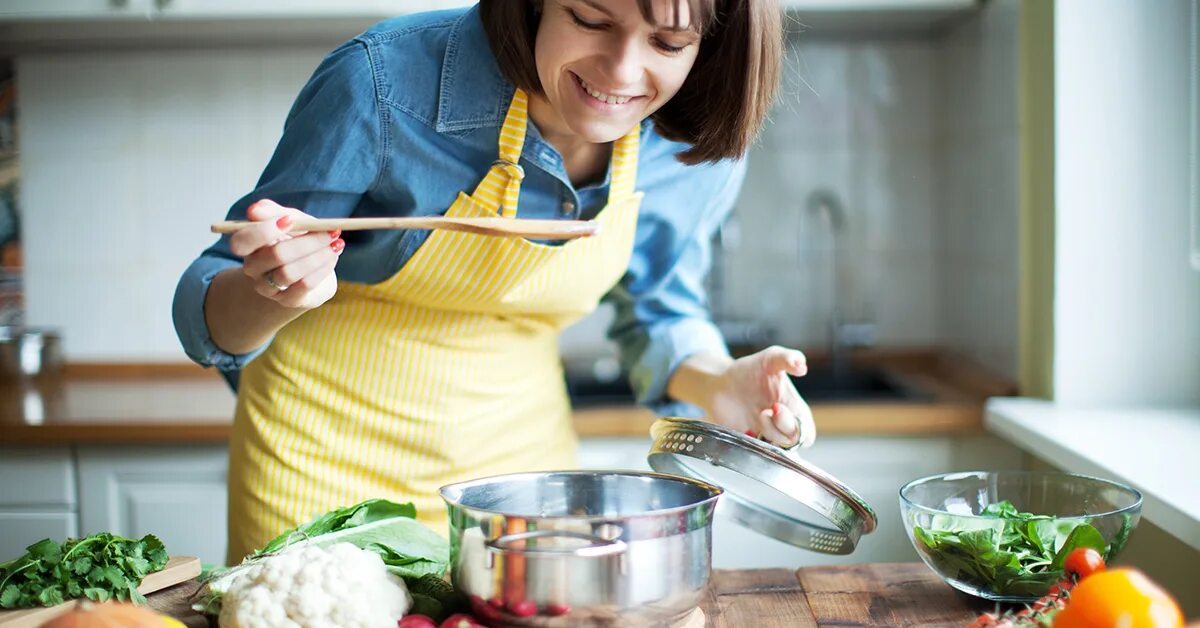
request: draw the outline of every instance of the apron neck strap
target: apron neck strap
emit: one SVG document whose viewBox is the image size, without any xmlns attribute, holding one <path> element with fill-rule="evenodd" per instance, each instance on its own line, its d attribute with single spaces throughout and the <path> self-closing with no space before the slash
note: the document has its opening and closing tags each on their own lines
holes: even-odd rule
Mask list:
<svg viewBox="0 0 1200 628">
<path fill-rule="evenodd" d="M 502 173 L 503 186 L 500 213 L 503 217 L 515 217 L 519 198 L 520 186 L 525 174 L 519 163 L 526 135 L 528 120 L 528 95 L 519 87 L 515 92 L 499 135 L 498 158 L 492 165 L 492 170 Z M 635 188 L 641 126 L 637 125 L 628 133 L 614 143 L 611 164 L 609 203 L 633 195 Z"/>
</svg>

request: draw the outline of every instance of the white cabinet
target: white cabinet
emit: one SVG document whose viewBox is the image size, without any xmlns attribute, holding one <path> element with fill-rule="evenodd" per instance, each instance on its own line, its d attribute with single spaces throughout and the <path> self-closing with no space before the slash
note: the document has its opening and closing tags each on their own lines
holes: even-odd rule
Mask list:
<svg viewBox="0 0 1200 628">
<path fill-rule="evenodd" d="M 756 533 L 725 517 L 720 506 L 713 530 L 713 568 L 796 568 L 813 565 L 909 561 L 918 560 L 903 528 L 899 512 L 898 492 L 902 485 L 919 477 L 958 470 L 1022 468 L 1022 455 L 1019 449 L 989 434 L 969 437 L 936 436 L 918 437 L 868 437 L 828 436 L 820 438 L 814 447 L 803 452 L 802 457 L 836 477 L 864 498 L 876 512 L 878 523 L 877 531 L 863 537 L 854 553 L 847 556 L 831 556 L 797 548 Z M 649 469 L 646 458 L 650 443 L 647 438 L 614 439 L 582 439 L 579 452 L 580 467 L 591 469 Z"/>
<path fill-rule="evenodd" d="M 75 473 L 73 468 L 71 450 L 67 447 L 28 447 L 6 446 L 0 448 L 0 510 L 31 507 L 72 509 L 76 503 Z"/>
<path fill-rule="evenodd" d="M 13 559 L 23 554 L 28 546 L 43 539 L 49 538 L 60 543 L 69 537 L 78 537 L 78 515 L 74 512 L 21 512 L 0 510 L 0 563 Z"/>
<path fill-rule="evenodd" d="M 226 542 L 226 506 L 227 448 L 223 446 L 163 446 L 146 447 L 79 447 L 77 454 L 80 482 L 80 533 L 87 534 L 106 531 L 129 537 L 139 537 L 150 532 L 159 536 L 172 554 L 199 556 L 204 563 L 224 563 Z"/>
<path fill-rule="evenodd" d="M 475 2 L 468 0 L 289 0 L 285 2 L 278 0 L 3 0 L 0 4 L 0 20 L 90 20 L 141 19 L 164 20 L 198 18 L 224 20 L 256 19 L 337 18 L 379 18 L 417 12 L 468 6 Z"/>
<path fill-rule="evenodd" d="M 3 0 L 0 4 L 0 19 L 9 20 L 23 20 L 90 19 L 101 20 L 131 18 L 144 18 L 151 12 L 152 0 Z"/>
<path fill-rule="evenodd" d="M 77 505 L 75 475 L 70 448 L 65 447 L 0 447 L 0 563 L 19 556 L 28 545 L 48 537 L 60 541 L 77 532 Z"/>
<path fill-rule="evenodd" d="M 343 18 L 366 17 L 380 18 L 397 15 L 472 5 L 474 1 L 460 0 L 290 0 L 283 2 L 276 0 L 154 0 L 159 13 L 155 16 L 165 19 L 190 18 L 235 19 L 277 18 L 289 19 L 298 18 Z"/>
</svg>

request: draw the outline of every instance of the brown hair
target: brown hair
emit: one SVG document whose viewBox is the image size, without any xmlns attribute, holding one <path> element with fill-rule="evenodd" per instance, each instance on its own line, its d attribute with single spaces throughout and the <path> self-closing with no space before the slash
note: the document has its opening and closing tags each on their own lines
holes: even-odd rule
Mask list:
<svg viewBox="0 0 1200 628">
<path fill-rule="evenodd" d="M 760 130 L 778 87 L 782 51 L 783 19 L 777 0 L 685 0 L 703 37 L 699 53 L 694 65 L 678 93 L 651 116 L 660 134 L 665 138 L 690 144 L 691 148 L 676 155 L 681 162 L 693 164 L 743 156 Z M 517 86 L 532 94 L 542 94 L 533 51 L 541 0 L 480 0 L 480 9 L 484 27 L 502 73 Z M 639 9 L 647 22 L 655 23 L 650 0 L 638 0 Z"/>
</svg>

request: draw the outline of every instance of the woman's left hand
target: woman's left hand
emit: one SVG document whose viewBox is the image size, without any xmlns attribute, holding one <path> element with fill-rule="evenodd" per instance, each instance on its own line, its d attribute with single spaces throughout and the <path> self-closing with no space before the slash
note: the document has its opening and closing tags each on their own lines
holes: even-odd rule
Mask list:
<svg viewBox="0 0 1200 628">
<path fill-rule="evenodd" d="M 816 433 L 811 410 L 790 381 L 787 375 L 802 376 L 807 373 L 806 359 L 800 351 L 777 346 L 773 346 L 757 353 L 734 360 L 715 378 L 706 410 L 713 421 L 741 432 L 750 432 L 780 446 L 789 447 L 797 443 L 802 447 L 812 446 Z"/>
</svg>

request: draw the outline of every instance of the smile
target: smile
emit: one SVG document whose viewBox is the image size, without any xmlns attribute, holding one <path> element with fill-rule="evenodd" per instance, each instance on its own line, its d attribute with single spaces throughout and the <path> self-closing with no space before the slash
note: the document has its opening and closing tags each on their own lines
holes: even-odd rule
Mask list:
<svg viewBox="0 0 1200 628">
<path fill-rule="evenodd" d="M 573 76 L 586 93 L 598 101 L 611 105 L 623 105 L 637 97 L 634 96 L 620 96 L 609 94 L 596 90 L 580 77 L 572 73 Z"/>
</svg>

